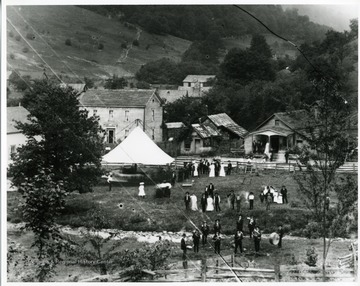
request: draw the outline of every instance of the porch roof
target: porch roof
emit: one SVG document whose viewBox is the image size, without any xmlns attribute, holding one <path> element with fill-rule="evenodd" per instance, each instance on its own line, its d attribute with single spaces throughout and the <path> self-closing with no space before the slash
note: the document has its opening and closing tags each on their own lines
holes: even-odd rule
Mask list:
<svg viewBox="0 0 360 286">
<path fill-rule="evenodd" d="M 294 133 L 292 130 L 280 127 L 273 127 L 271 128 L 266 128 L 254 131 L 248 134 L 250 135 L 247 136 L 254 135 L 260 135 L 271 136 L 275 135 L 282 136 L 286 137 Z"/>
</svg>

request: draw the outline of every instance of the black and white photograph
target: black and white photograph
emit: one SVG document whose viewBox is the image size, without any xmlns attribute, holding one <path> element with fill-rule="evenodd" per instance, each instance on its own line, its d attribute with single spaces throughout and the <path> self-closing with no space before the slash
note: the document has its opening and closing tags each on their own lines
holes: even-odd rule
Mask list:
<svg viewBox="0 0 360 286">
<path fill-rule="evenodd" d="M 184 2 L 126 1 L 2 1 L 1 155 L 1 285 L 22 285 L 26 282 L 109 283 L 229 283 L 282 283 L 329 282 L 356 286 L 359 281 L 358 230 L 358 21 L 360 4 L 355 1 L 290 1 L 286 4 L 273 1 Z"/>
</svg>

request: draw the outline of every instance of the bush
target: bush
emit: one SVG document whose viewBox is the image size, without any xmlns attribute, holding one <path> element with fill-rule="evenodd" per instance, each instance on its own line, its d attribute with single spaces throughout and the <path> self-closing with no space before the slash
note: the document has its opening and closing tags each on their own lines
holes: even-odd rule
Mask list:
<svg viewBox="0 0 360 286">
<path fill-rule="evenodd" d="M 122 49 L 127 49 L 127 44 L 126 43 L 122 43 L 121 46 Z"/>
<path fill-rule="evenodd" d="M 313 247 L 306 250 L 306 257 L 305 264 L 306 264 L 312 267 L 315 267 L 317 262 L 318 256 L 314 247 Z"/>
<path fill-rule="evenodd" d="M 28 47 L 25 47 L 22 49 L 23 53 L 27 53 L 29 51 Z"/>
<path fill-rule="evenodd" d="M 34 40 L 35 39 L 35 35 L 32 33 L 27 33 L 26 36 L 26 38 L 30 40 Z"/>
<path fill-rule="evenodd" d="M 104 44 L 103 43 L 99 43 L 98 45 L 98 49 L 101 50 L 105 49 L 104 48 Z"/>
<path fill-rule="evenodd" d="M 65 41 L 65 45 L 69 46 L 73 45 L 72 44 L 70 39 L 66 39 Z"/>
<path fill-rule="evenodd" d="M 10 55 L 10 59 L 15 59 L 15 56 L 12 52 Z"/>
<path fill-rule="evenodd" d="M 136 87 L 139 89 L 150 89 L 150 84 L 144 81 L 139 81 L 138 83 L 137 81 Z"/>
<path fill-rule="evenodd" d="M 134 47 L 135 46 L 139 46 L 139 42 L 136 38 L 133 42 Z"/>
<path fill-rule="evenodd" d="M 15 38 L 16 41 L 20 41 L 21 39 L 20 35 L 16 35 Z"/>
</svg>

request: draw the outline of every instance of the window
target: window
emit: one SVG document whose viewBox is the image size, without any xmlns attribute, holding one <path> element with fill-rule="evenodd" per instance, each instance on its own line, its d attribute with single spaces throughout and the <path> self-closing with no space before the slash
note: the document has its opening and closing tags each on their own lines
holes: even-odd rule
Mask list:
<svg viewBox="0 0 360 286">
<path fill-rule="evenodd" d="M 109 119 L 113 119 L 113 110 L 109 110 Z"/>
<path fill-rule="evenodd" d="M 275 121 L 275 126 L 279 126 L 280 124 L 280 122 L 277 118 Z"/>
<path fill-rule="evenodd" d="M 115 130 L 113 129 L 108 129 L 107 132 L 108 134 L 107 139 L 107 143 L 111 144 L 115 143 Z"/>
<path fill-rule="evenodd" d="M 129 110 L 125 110 L 125 121 L 129 121 Z"/>
<path fill-rule="evenodd" d="M 211 143 L 210 138 L 205 138 L 203 141 L 203 146 L 206 147 L 210 147 L 211 145 Z"/>
<path fill-rule="evenodd" d="M 191 140 L 186 140 L 184 143 L 185 150 L 188 151 L 190 150 L 191 146 Z"/>
<path fill-rule="evenodd" d="M 152 140 L 155 140 L 155 129 L 152 129 Z"/>
<path fill-rule="evenodd" d="M 125 139 L 129 134 L 129 130 L 125 130 Z"/>
<path fill-rule="evenodd" d="M 11 147 L 10 154 L 14 154 L 16 151 L 16 145 L 11 145 Z"/>
<path fill-rule="evenodd" d="M 95 108 L 93 111 L 93 116 L 96 116 L 97 114 L 97 110 Z"/>
<path fill-rule="evenodd" d="M 155 121 L 155 111 L 156 110 L 152 109 L 152 121 Z"/>
</svg>

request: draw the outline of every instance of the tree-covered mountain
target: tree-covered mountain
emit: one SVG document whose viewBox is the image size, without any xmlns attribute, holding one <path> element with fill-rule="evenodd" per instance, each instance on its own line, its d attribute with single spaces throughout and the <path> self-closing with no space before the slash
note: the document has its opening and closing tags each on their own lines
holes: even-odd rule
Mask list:
<svg viewBox="0 0 360 286">
<path fill-rule="evenodd" d="M 98 13 L 111 17 L 118 17 L 120 20 L 139 25 L 148 32 L 161 35 L 164 34 L 170 34 L 182 38 L 190 40 L 203 40 L 207 38 L 210 32 L 216 31 L 223 37 L 227 37 L 266 32 L 266 29 L 244 12 L 232 5 L 208 5 L 204 6 L 198 5 L 149 5 L 145 6 L 139 5 L 121 5 L 119 6 L 80 6 Z M 241 7 L 254 15 L 273 30 L 294 40 L 311 42 L 322 38 L 329 27 L 311 22 L 308 16 L 303 16 L 299 15 L 296 9 L 287 9 L 285 12 L 280 5 L 242 5 Z"/>
</svg>

